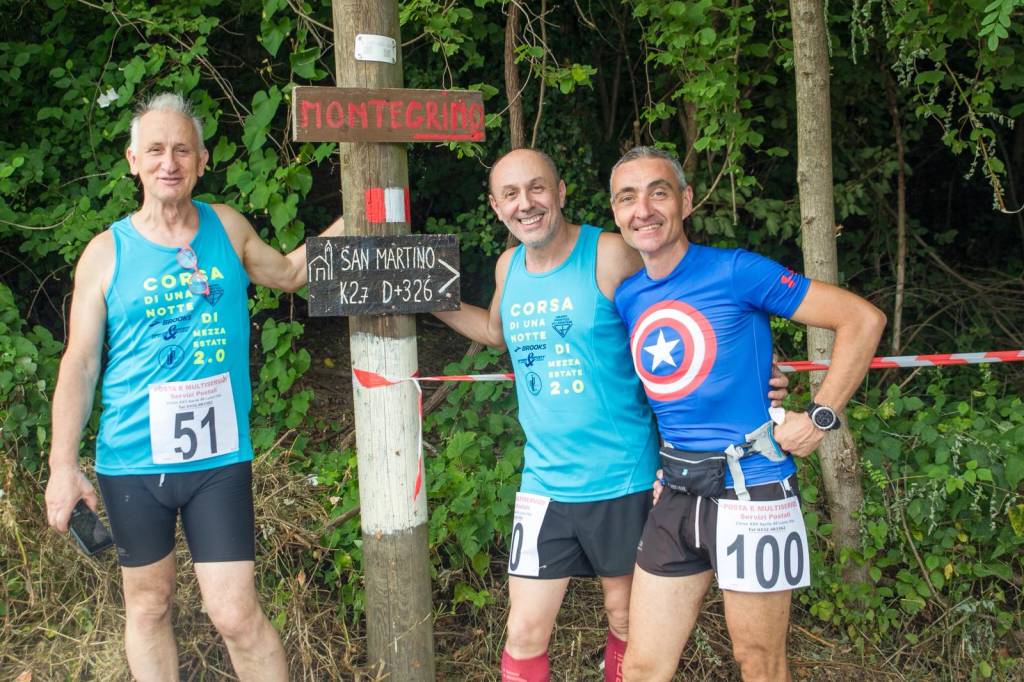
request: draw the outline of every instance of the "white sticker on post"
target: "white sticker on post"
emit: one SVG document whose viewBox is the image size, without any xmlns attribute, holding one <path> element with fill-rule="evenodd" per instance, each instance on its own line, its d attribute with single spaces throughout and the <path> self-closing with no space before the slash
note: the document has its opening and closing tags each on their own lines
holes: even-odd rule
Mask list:
<svg viewBox="0 0 1024 682">
<path fill-rule="evenodd" d="M 367 34 L 356 34 L 354 56 L 357 61 L 373 61 L 394 64 L 397 58 L 397 48 L 395 39 L 386 36 Z"/>
<path fill-rule="evenodd" d="M 517 492 L 509 554 L 509 574 L 537 578 L 540 569 L 537 543 L 550 498 L 540 495 Z"/>
<path fill-rule="evenodd" d="M 810 586 L 810 562 L 805 525 L 798 498 L 791 497 L 776 501 L 739 501 L 724 499 L 718 499 L 718 517 L 716 537 L 717 578 L 720 589 L 758 593 L 779 591 Z"/>
<path fill-rule="evenodd" d="M 182 464 L 236 451 L 239 447 L 239 435 L 230 377 L 228 372 L 211 377 L 194 381 L 168 382 L 149 385 L 149 408 L 150 438 L 153 462 L 157 464 Z"/>
</svg>

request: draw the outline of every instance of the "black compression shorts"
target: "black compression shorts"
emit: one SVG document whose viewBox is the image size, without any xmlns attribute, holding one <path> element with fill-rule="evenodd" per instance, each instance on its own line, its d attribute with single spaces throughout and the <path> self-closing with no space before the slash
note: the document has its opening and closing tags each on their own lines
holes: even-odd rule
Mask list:
<svg viewBox="0 0 1024 682">
<path fill-rule="evenodd" d="M 98 475 L 98 480 L 111 525 L 120 565 L 128 567 L 146 566 L 164 558 L 174 549 L 177 515 L 181 512 L 183 530 L 194 562 L 252 561 L 255 557 L 254 524 L 251 462 L 246 461 L 202 471 L 163 474 L 115 476 Z"/>
</svg>

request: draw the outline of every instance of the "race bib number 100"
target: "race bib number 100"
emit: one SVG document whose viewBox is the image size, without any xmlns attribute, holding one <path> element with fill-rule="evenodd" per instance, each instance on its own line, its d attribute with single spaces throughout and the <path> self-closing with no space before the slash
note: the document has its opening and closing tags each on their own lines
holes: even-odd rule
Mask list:
<svg viewBox="0 0 1024 682">
<path fill-rule="evenodd" d="M 808 586 L 810 582 L 810 563 L 805 526 L 798 499 L 792 498 L 770 502 L 718 500 L 717 546 L 716 550 L 719 588 L 743 592 L 773 592 Z"/>
<path fill-rule="evenodd" d="M 551 498 L 539 495 L 520 492 L 516 494 L 516 501 L 510 545 L 509 574 L 531 577 L 538 577 L 540 569 L 538 547 L 538 540 L 542 525 Z"/>
<path fill-rule="evenodd" d="M 238 450 L 239 444 L 238 428 L 229 373 L 224 373 L 213 377 L 194 381 L 160 383 L 149 386 L 150 437 L 153 462 L 157 464 L 177 464 L 195 461 Z"/>
</svg>

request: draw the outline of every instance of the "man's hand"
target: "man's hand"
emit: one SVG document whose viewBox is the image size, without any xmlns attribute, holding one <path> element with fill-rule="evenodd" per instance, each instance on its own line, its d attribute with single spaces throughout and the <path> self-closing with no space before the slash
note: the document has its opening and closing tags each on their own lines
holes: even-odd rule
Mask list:
<svg viewBox="0 0 1024 682">
<path fill-rule="evenodd" d="M 784 421 L 774 427 L 774 436 L 781 449 L 797 457 L 807 457 L 817 448 L 826 433 L 815 427 L 807 413 L 786 411 Z"/>
<path fill-rule="evenodd" d="M 772 407 L 780 407 L 782 403 L 788 395 L 789 378 L 783 374 L 773 359 L 772 371 L 772 375 L 769 381 L 769 385 L 773 390 L 769 390 L 768 397 L 770 398 Z"/>
<path fill-rule="evenodd" d="M 652 491 L 653 499 L 652 506 L 656 505 L 664 489 L 663 480 L 663 470 L 659 469 L 656 473 L 656 477 L 653 486 L 653 493 Z"/>
<path fill-rule="evenodd" d="M 45 498 L 48 522 L 51 527 L 60 532 L 67 532 L 71 513 L 79 499 L 84 499 L 86 503 L 93 511 L 97 511 L 98 498 L 93 487 L 78 466 L 52 470 L 45 492 Z"/>
</svg>

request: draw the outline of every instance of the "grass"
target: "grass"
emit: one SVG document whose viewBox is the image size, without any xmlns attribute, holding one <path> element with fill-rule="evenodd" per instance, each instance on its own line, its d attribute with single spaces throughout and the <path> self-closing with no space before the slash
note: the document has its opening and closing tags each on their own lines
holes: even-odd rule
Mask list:
<svg viewBox="0 0 1024 682">
<path fill-rule="evenodd" d="M 112 551 L 95 560 L 82 557 L 69 538 L 46 529 L 40 478 L 0 459 L 0 679 L 20 682 L 70 680 L 130 680 L 123 652 L 123 610 L 118 569 Z M 258 546 L 257 573 L 264 608 L 283 636 L 293 680 L 346 680 L 368 682 L 386 677 L 367 667 L 363 624 L 342 618 L 337 591 L 319 583 L 319 558 L 331 555 L 319 546 L 320 531 L 328 517 L 304 478 L 291 474 L 278 458 L 263 455 L 254 462 Z M 789 640 L 791 669 L 795 680 L 968 680 L 969 674 L 944 660 L 944 645 L 925 646 L 898 656 L 899 641 L 882 650 L 859 652 L 845 639 L 821 629 L 817 621 L 795 604 Z M 507 607 L 502 557 L 496 557 L 487 587 L 490 604 L 478 610 L 465 603 L 450 607 L 451 586 L 468 577 L 456 570 L 440 569 L 435 580 L 435 656 L 438 680 L 497 681 Z M 549 649 L 554 681 L 599 682 L 605 633 L 600 588 L 596 580 L 573 580 L 567 593 Z M 227 653 L 204 612 L 184 542 L 180 540 L 177 556 L 180 577 L 173 611 L 182 680 L 234 680 Z M 675 680 L 740 680 L 732 658 L 719 595 L 713 591 L 679 666 Z"/>
</svg>

